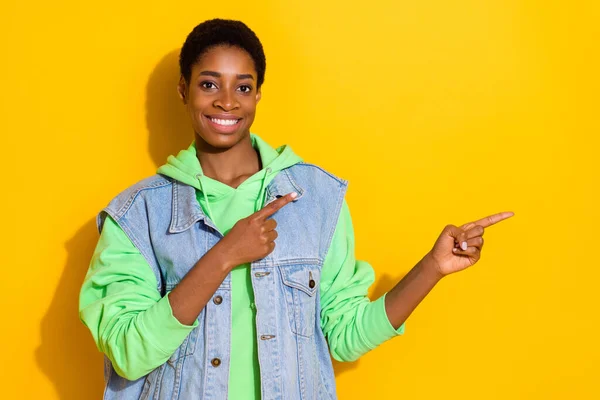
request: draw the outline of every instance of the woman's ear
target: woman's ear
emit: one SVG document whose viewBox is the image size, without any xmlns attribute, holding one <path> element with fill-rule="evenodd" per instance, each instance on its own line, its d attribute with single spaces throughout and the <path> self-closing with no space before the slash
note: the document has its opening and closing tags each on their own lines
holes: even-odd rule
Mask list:
<svg viewBox="0 0 600 400">
<path fill-rule="evenodd" d="M 187 86 L 184 78 L 181 75 L 179 82 L 177 86 L 177 90 L 180 98 L 183 102 L 183 104 L 187 104 Z"/>
<path fill-rule="evenodd" d="M 256 102 L 257 104 L 260 100 L 262 95 L 261 90 L 262 89 L 258 89 L 256 96 Z"/>
</svg>

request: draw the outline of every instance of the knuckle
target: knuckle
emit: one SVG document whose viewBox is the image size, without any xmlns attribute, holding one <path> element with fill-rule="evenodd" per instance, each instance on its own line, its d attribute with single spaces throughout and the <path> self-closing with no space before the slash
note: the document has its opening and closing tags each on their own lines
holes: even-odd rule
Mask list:
<svg viewBox="0 0 600 400">
<path fill-rule="evenodd" d="M 270 254 L 273 250 L 275 246 L 274 247 L 274 242 L 270 242 L 270 243 L 264 245 L 263 250 L 264 248 L 263 253 L 266 255 Z"/>
</svg>

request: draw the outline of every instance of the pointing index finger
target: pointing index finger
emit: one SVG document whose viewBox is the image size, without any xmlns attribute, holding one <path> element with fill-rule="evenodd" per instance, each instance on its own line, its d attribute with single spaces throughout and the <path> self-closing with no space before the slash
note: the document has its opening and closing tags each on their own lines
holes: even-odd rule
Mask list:
<svg viewBox="0 0 600 400">
<path fill-rule="evenodd" d="M 297 197 L 297 193 L 292 192 L 273 201 L 267 205 L 257 212 L 255 214 L 256 217 L 262 219 L 266 219 L 276 213 L 280 209 L 291 202 Z"/>
<path fill-rule="evenodd" d="M 512 217 L 514 214 L 513 212 L 503 212 L 501 213 L 495 214 L 481 219 L 471 223 L 473 224 L 481 226 L 484 228 L 486 228 L 499 222 L 508 218 Z"/>
</svg>

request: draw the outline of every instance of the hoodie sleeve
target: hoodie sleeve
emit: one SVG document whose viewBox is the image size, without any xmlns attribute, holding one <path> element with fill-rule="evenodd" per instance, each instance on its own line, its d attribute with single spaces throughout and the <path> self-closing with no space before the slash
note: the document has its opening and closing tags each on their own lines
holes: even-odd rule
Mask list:
<svg viewBox="0 0 600 400">
<path fill-rule="evenodd" d="M 395 330 L 388 319 L 385 309 L 385 295 L 374 301 L 370 301 L 367 293 L 370 286 L 374 281 L 374 270 L 366 261 L 355 260 L 354 247 L 354 233 L 348 205 L 344 200 L 330 248 L 322 267 L 320 288 L 321 294 L 321 327 L 328 342 L 332 357 L 339 361 L 353 361 L 393 337 L 404 333 L 404 324 Z"/>
<path fill-rule="evenodd" d="M 182 325 L 174 316 L 168 298 L 168 294 L 162 297 L 158 291 L 156 279 L 150 267 L 143 256 L 113 219 L 107 217 L 80 292 L 79 305 L 80 318 L 90 331 L 99 350 L 107 355 L 118 374 L 132 381 L 147 374 L 168 360 L 198 322 L 191 326 Z"/>
</svg>

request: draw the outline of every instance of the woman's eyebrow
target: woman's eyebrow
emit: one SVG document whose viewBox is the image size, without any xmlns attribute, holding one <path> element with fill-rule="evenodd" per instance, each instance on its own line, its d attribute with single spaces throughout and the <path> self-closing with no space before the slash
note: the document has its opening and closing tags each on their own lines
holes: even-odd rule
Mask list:
<svg viewBox="0 0 600 400">
<path fill-rule="evenodd" d="M 214 77 L 219 78 L 222 76 L 221 73 L 213 71 L 201 71 L 199 75 L 211 76 Z M 254 79 L 253 75 L 249 74 L 237 74 L 237 79 Z"/>
</svg>

